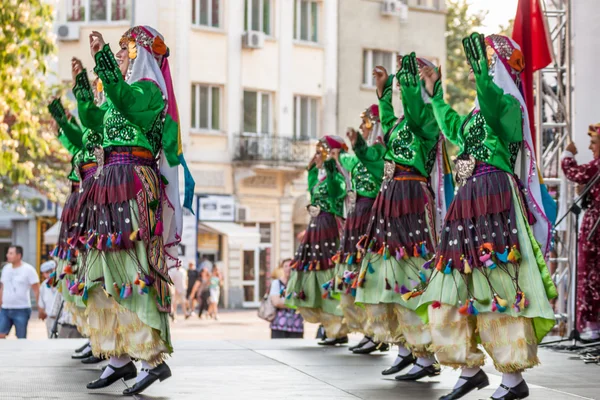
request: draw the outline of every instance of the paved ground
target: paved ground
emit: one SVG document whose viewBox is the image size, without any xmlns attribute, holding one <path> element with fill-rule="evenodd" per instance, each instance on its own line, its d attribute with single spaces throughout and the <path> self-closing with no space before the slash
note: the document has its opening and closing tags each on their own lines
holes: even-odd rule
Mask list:
<svg viewBox="0 0 600 400">
<path fill-rule="evenodd" d="M 317 346 L 313 339 L 276 341 L 266 340 L 213 340 L 175 341 L 175 356 L 169 361 L 174 377 L 156 385 L 137 398 L 158 400 L 217 399 L 252 399 L 271 400 L 304 398 L 315 399 L 375 399 L 379 400 L 416 399 L 435 399 L 450 390 L 457 376 L 456 372 L 445 369 L 440 377 L 419 383 L 401 383 L 381 376 L 379 372 L 393 361 L 393 354 L 362 356 L 352 355 L 346 348 L 324 349 Z M 86 367 L 68 357 L 73 349 L 81 344 L 83 340 L 0 341 L 0 399 L 27 399 L 104 400 L 120 398 L 120 392 L 126 387 L 122 381 L 102 391 L 90 392 L 84 388 L 85 383 L 96 378 L 100 372 L 100 366 Z M 533 400 L 567 400 L 600 398 L 599 366 L 586 365 L 563 354 L 542 350 L 541 355 L 543 366 L 527 374 Z M 468 400 L 488 398 L 494 389 L 486 389 L 464 398 Z M 493 387 L 500 383 L 500 377 L 487 367 Z"/>
<path fill-rule="evenodd" d="M 138 399 L 158 400 L 241 399 L 289 399 L 302 398 L 331 400 L 342 399 L 410 400 L 415 399 L 437 399 L 451 389 L 459 374 L 449 369 L 444 369 L 441 377 L 418 383 L 402 383 L 381 376 L 379 372 L 393 362 L 394 354 L 390 353 L 367 356 L 352 355 L 346 348 L 325 349 L 318 347 L 313 339 L 316 326 L 308 325 L 310 339 L 276 341 L 268 340 L 268 325 L 257 318 L 254 310 L 222 313 L 219 321 L 191 319 L 178 321 L 173 327 L 175 354 L 169 362 L 174 376 L 163 383 L 156 384 Z M 101 365 L 87 367 L 69 358 L 72 350 L 82 344 L 83 340 L 43 340 L 43 326 L 36 322 L 30 328 L 30 337 L 39 339 L 21 341 L 9 340 L 0 342 L 0 400 L 26 399 L 105 400 L 121 398 L 120 393 L 126 386 L 122 381 L 103 391 L 90 392 L 85 389 L 85 384 L 99 376 Z M 600 399 L 600 366 L 586 365 L 567 354 L 541 350 L 542 366 L 531 371 L 526 376 L 530 384 L 532 400 L 555 400 Z M 464 398 L 470 400 L 489 398 L 500 381 L 500 377 L 489 365 L 486 369 L 492 384 L 489 388 Z"/>
</svg>

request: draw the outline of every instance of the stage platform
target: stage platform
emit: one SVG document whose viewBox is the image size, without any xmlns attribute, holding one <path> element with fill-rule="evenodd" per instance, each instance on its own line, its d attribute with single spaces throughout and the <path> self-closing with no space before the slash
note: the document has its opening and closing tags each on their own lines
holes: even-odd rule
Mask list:
<svg viewBox="0 0 600 400">
<path fill-rule="evenodd" d="M 315 340 L 243 341 L 175 341 L 175 354 L 169 362 L 174 377 L 151 387 L 146 393 L 135 397 L 139 399 L 170 400 L 287 399 L 374 399 L 378 400 L 419 399 L 437 399 L 451 389 L 459 374 L 451 369 L 443 369 L 441 376 L 417 383 L 401 383 L 380 375 L 380 371 L 391 364 L 395 356 L 393 352 L 380 355 L 360 356 L 351 354 L 346 348 L 324 348 L 317 346 Z M 8 340 L 0 342 L 0 399 L 108 400 L 122 398 L 121 391 L 127 386 L 121 381 L 102 391 L 87 391 L 84 385 L 99 376 L 102 364 L 89 367 L 69 358 L 72 350 L 83 344 L 83 340 L 53 340 L 25 341 Z M 531 391 L 530 400 L 551 400 L 600 399 L 600 366 L 583 364 L 571 355 L 540 349 L 542 365 L 526 374 Z M 491 384 L 488 389 L 473 393 L 463 399 L 488 399 L 500 381 L 500 376 L 488 365 L 485 370 L 490 376 Z"/>
</svg>

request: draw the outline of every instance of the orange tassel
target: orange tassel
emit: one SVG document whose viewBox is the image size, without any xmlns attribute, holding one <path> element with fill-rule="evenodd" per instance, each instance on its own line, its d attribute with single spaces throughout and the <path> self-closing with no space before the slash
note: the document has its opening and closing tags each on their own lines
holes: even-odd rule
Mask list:
<svg viewBox="0 0 600 400">
<path fill-rule="evenodd" d="M 443 256 L 440 255 L 440 256 L 437 263 L 436 264 L 436 270 L 441 271 L 442 271 L 443 267 Z"/>
<path fill-rule="evenodd" d="M 385 246 L 384 244 L 379 250 L 378 253 L 379 255 L 383 255 Z"/>
<path fill-rule="evenodd" d="M 469 303 L 465 304 L 459 308 L 459 313 L 463 315 L 467 315 L 468 313 L 468 304 Z"/>
<path fill-rule="evenodd" d="M 416 243 L 415 245 L 414 243 L 413 252 L 413 257 L 419 257 L 419 253 L 417 247 Z"/>
</svg>

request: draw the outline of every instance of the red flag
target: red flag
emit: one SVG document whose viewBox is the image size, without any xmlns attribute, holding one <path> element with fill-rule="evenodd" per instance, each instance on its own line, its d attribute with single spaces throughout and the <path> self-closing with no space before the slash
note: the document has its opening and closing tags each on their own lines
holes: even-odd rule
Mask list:
<svg viewBox="0 0 600 400">
<path fill-rule="evenodd" d="M 519 0 L 512 37 L 520 46 L 525 60 L 525 68 L 521 76 L 522 78 L 524 95 L 527 105 L 530 122 L 530 126 L 534 144 L 535 146 L 535 116 L 533 112 L 534 105 L 533 92 L 533 73 L 549 65 L 552 61 L 546 28 L 545 20 L 539 0 Z"/>
</svg>

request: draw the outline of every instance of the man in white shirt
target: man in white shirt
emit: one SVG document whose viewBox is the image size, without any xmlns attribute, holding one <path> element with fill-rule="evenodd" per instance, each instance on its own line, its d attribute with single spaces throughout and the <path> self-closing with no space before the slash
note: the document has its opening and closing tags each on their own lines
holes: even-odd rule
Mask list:
<svg viewBox="0 0 600 400">
<path fill-rule="evenodd" d="M 50 337 L 57 315 L 56 313 L 52 314 L 52 309 L 57 291 L 56 287 L 49 284 L 50 278 L 56 267 L 55 261 L 51 260 L 43 263 L 40 267 L 40 271 L 44 279 L 40 287 L 40 292 L 38 306 L 39 318 L 45 321 L 48 333 L 48 337 Z"/>
<path fill-rule="evenodd" d="M 39 277 L 34 267 L 22 261 L 23 249 L 21 246 L 12 246 L 8 248 L 7 257 L 8 264 L 4 266 L 0 279 L 0 339 L 5 338 L 8 334 L 13 326 L 15 326 L 16 336 L 20 339 L 26 338 L 28 321 L 31 315 L 31 290 L 33 290 L 37 303 L 39 300 Z"/>
</svg>

